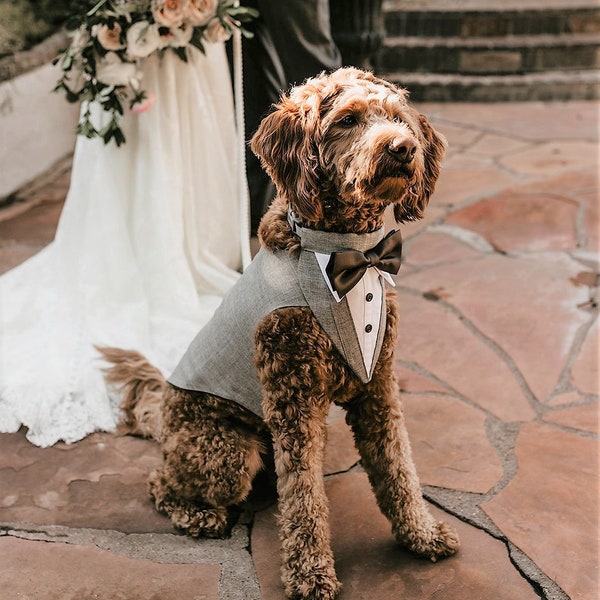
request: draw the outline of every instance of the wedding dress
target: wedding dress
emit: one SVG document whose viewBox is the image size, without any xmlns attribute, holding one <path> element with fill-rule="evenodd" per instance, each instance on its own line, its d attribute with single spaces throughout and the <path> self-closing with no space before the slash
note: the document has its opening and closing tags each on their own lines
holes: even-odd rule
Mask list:
<svg viewBox="0 0 600 600">
<path fill-rule="evenodd" d="M 125 115 L 122 127 L 127 140 L 121 147 L 79 137 L 75 147 L 71 183 L 54 241 L 38 254 L 0 278 L 0 432 L 15 432 L 23 425 L 28 428 L 27 438 L 38 446 L 49 446 L 60 440 L 73 442 L 96 430 L 113 430 L 118 420 L 118 400 L 104 384 L 100 359 L 94 345 L 137 349 L 168 376 L 200 327 L 206 322 L 239 275 L 243 245 L 237 170 L 237 146 L 232 93 L 226 56 L 223 44 L 206 44 L 206 57 L 194 49 L 187 64 L 170 52 L 144 60 L 143 88 L 154 93 L 156 102 L 149 112 Z"/>
</svg>

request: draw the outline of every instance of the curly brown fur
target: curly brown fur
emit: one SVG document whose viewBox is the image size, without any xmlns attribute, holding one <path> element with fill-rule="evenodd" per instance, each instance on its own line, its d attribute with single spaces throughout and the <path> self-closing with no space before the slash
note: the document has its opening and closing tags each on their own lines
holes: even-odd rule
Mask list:
<svg viewBox="0 0 600 600">
<path fill-rule="evenodd" d="M 393 203 L 396 220 L 400 222 L 421 218 L 435 185 L 446 146 L 446 140 L 431 127 L 426 117 L 415 110 L 409 103 L 406 91 L 361 70 L 348 68 L 308 80 L 304 85 L 293 89 L 262 122 L 251 142 L 251 146 L 276 184 L 279 197 L 285 200 L 307 227 L 327 231 L 363 233 L 382 227 L 385 208 Z M 401 156 L 394 148 L 409 147 L 410 160 L 401 160 Z"/>
<path fill-rule="evenodd" d="M 122 415 L 118 431 L 123 434 L 130 434 L 148 438 L 160 439 L 162 424 L 162 408 L 166 382 L 160 371 L 149 363 L 140 353 L 117 348 L 99 347 L 97 349 L 105 360 L 113 366 L 104 369 L 104 377 L 107 383 L 115 386 L 122 395 L 121 405 Z"/>
<path fill-rule="evenodd" d="M 272 203 L 269 210 L 261 220 L 258 231 L 258 235 L 261 245 L 271 252 L 282 250 L 292 254 L 296 253 L 300 251 L 300 239 L 292 233 L 287 219 L 288 209 L 288 202 L 282 198 L 276 198 Z"/>
<path fill-rule="evenodd" d="M 161 443 L 165 464 L 150 476 L 149 487 L 158 509 L 167 512 L 175 526 L 194 536 L 227 536 L 239 505 L 246 497 L 272 443 L 277 478 L 283 583 L 289 599 L 332 600 L 341 588 L 335 573 L 323 476 L 327 415 L 332 401 L 343 407 L 381 511 L 389 519 L 396 539 L 415 553 L 434 560 L 456 552 L 459 539 L 448 525 L 434 521 L 423 499 L 413 462 L 393 367 L 393 353 L 396 342 L 397 312 L 393 295 L 388 295 L 385 339 L 371 380 L 364 384 L 347 365 L 308 307 L 279 308 L 266 316 L 255 332 L 254 360 L 263 392 L 264 422 L 233 402 L 199 392 L 189 392 L 173 387 L 138 354 L 104 349 L 104 357 L 115 365 L 107 372 L 108 381 L 121 386 L 124 394 L 124 420 L 129 432 L 156 437 Z M 284 96 L 254 135 L 252 147 L 277 185 L 279 195 L 262 221 L 258 233 L 266 251 L 298 254 L 301 242 L 288 225 L 288 209 L 292 209 L 304 227 L 342 233 L 368 233 L 382 227 L 386 208 L 392 204 L 397 221 L 420 219 L 438 178 L 446 142 L 408 102 L 407 92 L 364 71 L 348 68 L 311 79 Z"/>
<path fill-rule="evenodd" d="M 163 467 L 153 472 L 149 479 L 149 489 L 158 510 L 165 512 L 176 526 L 194 537 L 226 537 L 236 518 L 238 505 L 244 501 L 250 492 L 253 479 L 263 466 L 263 456 L 270 452 L 270 439 L 264 423 L 254 415 L 240 409 L 235 403 L 205 394 L 181 390 L 169 384 L 158 370 L 137 352 L 115 348 L 97 348 L 104 359 L 113 365 L 104 371 L 107 382 L 117 385 L 123 396 L 122 404 L 123 414 L 119 429 L 125 433 L 153 438 L 161 443 L 164 459 Z"/>
<path fill-rule="evenodd" d="M 167 513 L 175 525 L 195 537 L 222 537 L 229 532 L 237 506 L 247 498 L 254 478 L 263 465 L 261 455 L 266 453 L 269 440 L 264 426 L 256 417 L 238 410 L 233 403 L 206 394 L 185 391 L 169 386 L 163 405 L 164 423 L 162 448 L 164 456 L 164 466 L 150 476 L 150 491 L 155 500 L 157 508 Z"/>
<path fill-rule="evenodd" d="M 276 311 L 267 317 L 256 332 L 255 358 L 264 395 L 263 406 L 266 421 L 273 435 L 280 515 L 279 523 L 283 557 L 282 578 L 286 593 L 291 598 L 333 598 L 340 587 L 335 574 L 328 523 L 328 502 L 325 494 L 322 469 L 326 436 L 326 419 L 333 391 L 351 377 L 341 360 L 330 361 L 337 353 L 308 308 L 289 308 Z M 306 354 L 306 348 L 310 348 L 310 359 L 303 362 L 302 369 L 298 368 L 297 356 Z"/>
</svg>

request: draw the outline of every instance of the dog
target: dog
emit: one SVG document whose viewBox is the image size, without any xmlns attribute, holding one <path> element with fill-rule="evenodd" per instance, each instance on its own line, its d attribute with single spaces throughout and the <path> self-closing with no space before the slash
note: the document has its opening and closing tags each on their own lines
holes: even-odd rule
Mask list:
<svg viewBox="0 0 600 600">
<path fill-rule="evenodd" d="M 227 537 L 240 504 L 247 498 L 255 478 L 272 452 L 277 480 L 283 587 L 288 598 L 329 600 L 340 592 L 331 549 L 323 471 L 327 413 L 332 403 L 342 406 L 380 509 L 389 520 L 396 540 L 416 554 L 433 560 L 456 553 L 460 540 L 448 524 L 435 521 L 426 506 L 412 459 L 393 363 L 398 314 L 394 294 L 383 291 L 383 280 L 398 269 L 398 233 L 382 236 L 386 209 L 391 206 L 397 223 L 420 219 L 438 178 L 447 142 L 409 102 L 406 90 L 358 68 L 345 68 L 311 78 L 283 95 L 251 139 L 251 147 L 276 185 L 278 194 L 259 226 L 261 249 L 239 282 L 256 278 L 258 284 L 237 284 L 168 380 L 139 353 L 113 348 L 99 349 L 111 366 L 106 368 L 107 383 L 120 387 L 123 395 L 123 432 L 153 438 L 161 444 L 165 464 L 149 476 L 149 490 L 158 510 L 165 512 L 176 527 L 195 537 Z M 352 268 L 335 270 L 338 255 Z M 365 285 L 371 286 L 379 300 L 363 290 Z M 367 308 L 369 324 L 359 321 Z M 342 280 L 339 292 L 331 281 Z M 348 291 L 348 278 L 357 280 Z"/>
</svg>

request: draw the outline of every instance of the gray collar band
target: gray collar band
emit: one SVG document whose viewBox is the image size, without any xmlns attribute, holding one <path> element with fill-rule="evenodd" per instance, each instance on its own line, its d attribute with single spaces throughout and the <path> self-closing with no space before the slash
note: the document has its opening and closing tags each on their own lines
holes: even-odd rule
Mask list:
<svg viewBox="0 0 600 600">
<path fill-rule="evenodd" d="M 293 232 L 300 237 L 301 242 L 301 246 L 304 250 L 326 254 L 347 250 L 357 250 L 363 252 L 369 250 L 378 244 L 384 238 L 384 227 L 372 232 L 362 234 L 350 233 L 342 234 L 342 233 L 319 231 L 302 227 L 298 221 L 293 211 L 288 210 L 288 221 Z"/>
</svg>

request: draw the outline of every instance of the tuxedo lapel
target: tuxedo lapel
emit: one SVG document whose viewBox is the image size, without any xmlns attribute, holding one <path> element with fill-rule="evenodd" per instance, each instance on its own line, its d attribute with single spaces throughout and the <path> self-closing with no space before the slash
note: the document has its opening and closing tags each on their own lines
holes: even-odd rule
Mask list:
<svg viewBox="0 0 600 600">
<path fill-rule="evenodd" d="M 309 251 L 302 251 L 300 255 L 298 270 L 300 286 L 303 294 L 308 304 L 318 321 L 355 374 L 365 383 L 370 380 L 370 374 L 367 374 L 351 314 L 345 297 L 341 302 L 336 302 L 325 282 L 314 253 Z M 378 347 L 382 347 L 378 337 Z"/>
</svg>

